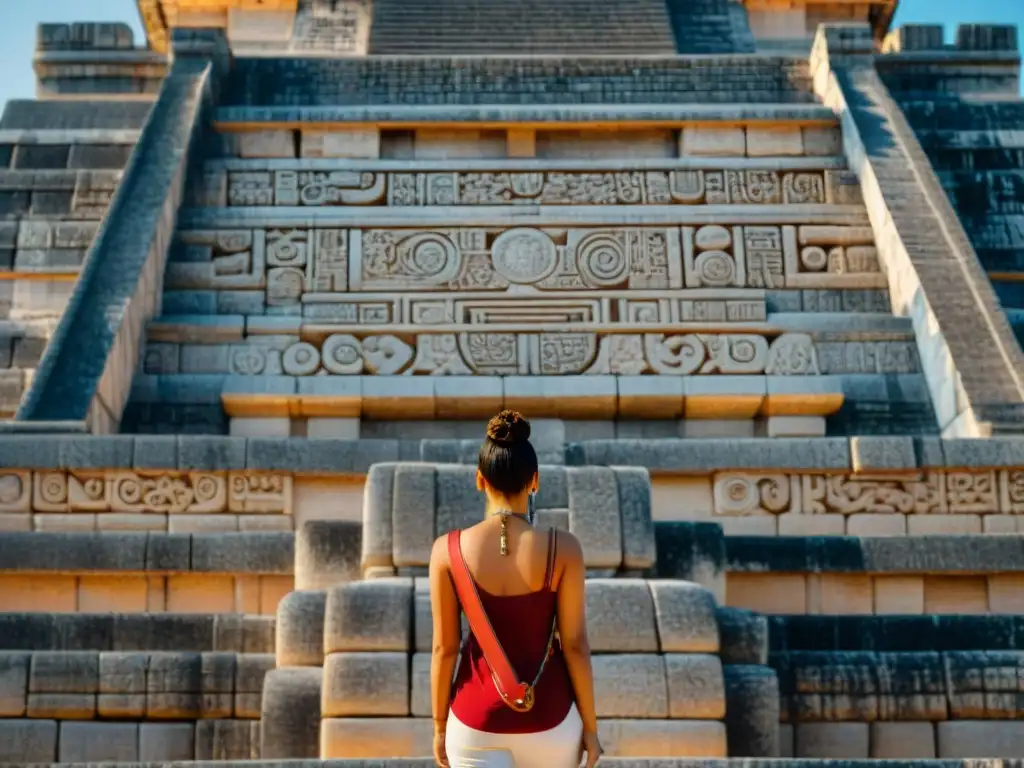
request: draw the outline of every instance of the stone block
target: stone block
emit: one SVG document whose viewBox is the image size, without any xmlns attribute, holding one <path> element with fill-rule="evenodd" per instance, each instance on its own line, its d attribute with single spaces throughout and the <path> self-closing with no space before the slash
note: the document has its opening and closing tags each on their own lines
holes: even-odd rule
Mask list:
<svg viewBox="0 0 1024 768">
<path fill-rule="evenodd" d="M 716 523 L 680 522 L 659 522 L 655 524 L 657 557 L 655 570 L 658 578 L 677 579 L 694 582 L 710 590 L 718 602 L 725 603 L 725 542 L 722 527 Z"/>
<path fill-rule="evenodd" d="M 778 515 L 777 519 L 779 536 L 799 536 L 803 537 L 818 536 L 841 536 L 845 534 L 846 518 L 840 514 L 822 514 L 818 515 L 791 512 Z"/>
<path fill-rule="evenodd" d="M 58 761 L 68 763 L 109 762 L 132 762 L 138 760 L 139 727 L 137 723 L 75 722 L 62 722 L 60 726 Z"/>
<path fill-rule="evenodd" d="M 824 417 L 816 416 L 769 416 L 765 421 L 766 435 L 771 438 L 788 437 L 824 437 L 826 433 L 826 421 Z"/>
<path fill-rule="evenodd" d="M 750 157 L 800 156 L 804 154 L 802 136 L 800 127 L 778 127 L 762 128 L 750 126 L 746 131 L 746 154 Z"/>
<path fill-rule="evenodd" d="M 611 655 L 596 655 L 592 657 L 597 713 L 599 717 L 646 718 L 667 718 L 669 710 L 665 662 L 663 656 L 654 654 L 615 654 Z"/>
<path fill-rule="evenodd" d="M 295 591 L 290 593 L 279 603 L 277 612 L 275 649 L 278 667 L 319 667 L 323 665 L 324 651 L 324 623 L 326 608 L 326 591 Z"/>
<path fill-rule="evenodd" d="M 872 537 L 905 536 L 907 532 L 907 519 L 905 515 L 899 514 L 886 514 L 864 513 L 847 516 L 846 527 L 846 533 L 851 536 Z"/>
<path fill-rule="evenodd" d="M 301 132 L 302 157 L 313 158 L 333 158 L 378 159 L 380 155 L 380 132 L 376 127 L 323 131 L 305 130 Z"/>
<path fill-rule="evenodd" d="M 722 664 L 718 657 L 710 654 L 679 653 L 669 653 L 664 655 L 668 693 L 669 717 L 673 719 L 703 719 L 720 720 L 726 715 L 725 691 Z"/>
<path fill-rule="evenodd" d="M 1014 721 L 959 720 L 936 723 L 937 743 L 937 755 L 938 759 L 996 757 L 1008 755 L 1020 755 L 1024 750 L 1024 722 Z"/>
<path fill-rule="evenodd" d="M 907 531 L 910 536 L 943 535 L 963 535 L 978 534 L 982 533 L 981 516 L 972 514 L 948 514 L 944 515 L 907 515 Z"/>
<path fill-rule="evenodd" d="M 971 614 L 982 615 L 988 613 L 988 586 L 985 576 L 933 576 L 929 575 L 924 577 L 924 612 L 930 614 Z"/>
<path fill-rule="evenodd" d="M 803 148 L 804 154 L 808 156 L 834 157 L 841 155 L 843 150 L 841 129 L 837 127 L 806 126 L 802 128 Z"/>
<path fill-rule="evenodd" d="M 873 614 L 873 587 L 870 575 L 863 574 L 820 573 L 807 575 L 807 614 L 818 614 L 847 615 L 854 614 Z"/>
<path fill-rule="evenodd" d="M 57 761 L 58 725 L 52 720 L 0 719 L 0 762 L 13 764 L 52 763 Z"/>
<path fill-rule="evenodd" d="M 20 575 L 1 574 L 0 579 L 0 611 L 10 612 L 27 611 L 75 612 L 77 608 L 77 594 L 76 579 L 72 576 Z"/>
<path fill-rule="evenodd" d="M 1024 574 L 993 574 L 988 577 L 988 609 L 991 613 L 1004 614 L 1024 614 Z"/>
<path fill-rule="evenodd" d="M 381 718 L 358 717 L 325 719 L 321 722 L 319 755 L 320 759 L 376 758 L 384 754 L 398 758 L 421 757 L 432 754 L 432 721 L 427 718 L 403 718 L 387 717 Z"/>
<path fill-rule="evenodd" d="M 35 693 L 97 694 L 99 688 L 99 653 L 92 651 L 40 651 L 32 654 L 28 692 Z"/>
<path fill-rule="evenodd" d="M 191 723 L 144 723 L 139 723 L 139 761 L 146 762 L 190 761 L 194 759 L 195 725 Z"/>
<path fill-rule="evenodd" d="M 232 613 L 235 609 L 235 587 L 234 578 L 228 575 L 200 574 L 168 575 L 166 586 L 166 611 L 173 613 Z"/>
<path fill-rule="evenodd" d="M 653 523 L 651 481 L 647 470 L 642 468 L 615 468 L 615 474 L 619 492 L 618 500 L 623 548 L 623 557 L 622 568 L 632 570 L 644 570 L 652 567 L 656 559 L 656 548 Z"/>
<path fill-rule="evenodd" d="M 21 717 L 25 716 L 28 688 L 30 657 L 28 653 L 13 651 L 1 651 L 0 656 L 0 717 Z"/>
<path fill-rule="evenodd" d="M 410 652 L 412 644 L 413 581 L 407 578 L 395 578 L 353 582 L 335 587 L 327 591 L 324 631 L 324 651 L 327 655 L 337 652 L 366 651 L 391 651 Z"/>
<path fill-rule="evenodd" d="M 322 590 L 346 582 L 358 580 L 361 575 L 360 561 L 362 545 L 362 527 L 360 523 L 345 521 L 329 521 L 311 520 L 301 526 L 295 534 L 295 587 L 300 590 Z"/>
<path fill-rule="evenodd" d="M 419 652 L 412 655 L 411 660 L 411 677 L 410 708 L 413 717 L 432 717 L 430 671 L 432 654 L 428 652 Z"/>
<path fill-rule="evenodd" d="M 140 695 L 144 697 L 147 689 L 147 680 L 149 657 L 148 653 L 130 652 L 100 652 L 99 657 L 99 694 L 104 695 Z"/>
<path fill-rule="evenodd" d="M 445 465 L 436 465 L 436 501 L 435 536 L 441 536 L 452 530 L 469 527 L 481 521 L 484 516 L 486 500 L 484 496 L 476 487 L 476 466 Z"/>
<path fill-rule="evenodd" d="M 245 158 L 296 158 L 296 138 L 293 132 L 288 130 L 257 130 L 243 132 L 236 135 L 239 156 Z"/>
<path fill-rule="evenodd" d="M 614 471 L 605 467 L 571 467 L 566 469 L 568 485 L 570 530 L 579 539 L 583 549 L 585 562 L 588 568 L 621 568 L 623 557 L 622 528 L 618 494 L 618 487 Z"/>
<path fill-rule="evenodd" d="M 924 578 L 920 576 L 887 576 L 877 575 L 873 578 L 874 598 L 873 612 L 878 615 L 905 615 L 922 614 L 924 610 Z"/>
<path fill-rule="evenodd" d="M 325 658 L 321 709 L 323 718 L 355 716 L 390 716 L 407 717 L 409 713 L 409 657 L 407 652 L 356 652 L 352 653 L 330 653 Z"/>
<path fill-rule="evenodd" d="M 217 720 L 200 720 L 195 725 L 195 755 L 197 761 L 216 761 L 239 760 L 246 761 L 259 757 L 259 723 L 254 721 L 219 719 Z"/>
<path fill-rule="evenodd" d="M 716 612 L 720 642 L 720 657 L 724 665 L 767 665 L 769 644 L 768 623 L 767 618 L 752 611 L 728 607 L 719 607 Z"/>
<path fill-rule="evenodd" d="M 681 133 L 679 153 L 681 157 L 697 156 L 716 157 L 742 157 L 746 150 L 745 130 L 741 127 L 720 127 L 684 126 Z"/>
<path fill-rule="evenodd" d="M 591 649 L 595 652 L 658 652 L 658 631 L 655 620 L 655 605 L 646 581 L 641 579 L 595 579 L 587 579 L 585 591 L 587 634 Z"/>
<path fill-rule="evenodd" d="M 869 754 L 870 733 L 868 723 L 855 723 L 851 722 L 835 723 L 797 723 L 794 729 L 794 749 L 797 758 L 836 759 L 848 759 L 867 758 Z"/>
<path fill-rule="evenodd" d="M 423 566 L 429 563 L 435 536 L 435 507 L 436 491 L 435 468 L 431 465 L 401 464 L 395 467 L 392 513 L 392 534 L 394 565 L 399 566 Z"/>
<path fill-rule="evenodd" d="M 598 732 L 607 757 L 680 758 L 723 758 L 727 755 L 726 730 L 725 723 L 714 721 L 617 719 L 601 719 L 598 724 Z"/>
<path fill-rule="evenodd" d="M 774 758 L 780 756 L 779 729 L 780 711 L 779 682 L 774 670 L 766 666 L 744 665 L 724 665 L 725 702 L 725 723 L 728 736 L 728 754 L 732 757 Z"/>
<path fill-rule="evenodd" d="M 657 635 L 662 653 L 717 653 L 719 649 L 719 635 L 714 596 L 709 590 L 699 585 L 682 581 L 652 580 L 646 582 L 651 594 L 657 623 Z"/>
<path fill-rule="evenodd" d="M 504 391 L 502 379 L 498 377 L 466 376 L 437 376 L 434 382 L 434 397 L 437 419 L 447 419 L 460 420 L 475 419 L 486 420 L 502 409 L 504 401 Z"/>
<path fill-rule="evenodd" d="M 807 592 L 806 577 L 801 574 L 789 574 L 775 573 L 762 575 L 747 573 L 729 573 L 726 580 L 726 601 L 729 606 L 747 609 L 769 614 L 807 614 Z"/>
<path fill-rule="evenodd" d="M 261 718 L 262 726 L 260 755 L 264 759 L 294 759 L 319 757 L 319 738 L 321 722 L 321 691 L 324 671 L 320 667 L 275 669 L 267 673 L 265 680 L 262 701 Z"/>
<path fill-rule="evenodd" d="M 871 758 L 888 760 L 901 759 L 934 759 L 936 755 L 936 743 L 935 724 L 928 722 L 876 722 L 870 724 Z"/>
<path fill-rule="evenodd" d="M 94 613 L 113 612 L 122 613 L 145 612 L 147 608 L 147 600 L 148 586 L 145 578 L 137 576 L 83 576 L 78 578 L 78 610 L 82 612 Z"/>
</svg>

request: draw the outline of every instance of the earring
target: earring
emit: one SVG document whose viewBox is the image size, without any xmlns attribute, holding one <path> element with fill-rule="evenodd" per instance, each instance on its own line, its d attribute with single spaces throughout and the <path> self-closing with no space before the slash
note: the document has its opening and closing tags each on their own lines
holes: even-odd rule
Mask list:
<svg viewBox="0 0 1024 768">
<path fill-rule="evenodd" d="M 531 491 L 528 497 L 528 507 L 527 518 L 528 522 L 531 526 L 534 524 L 535 514 L 535 508 L 534 504 L 536 491 Z"/>
</svg>

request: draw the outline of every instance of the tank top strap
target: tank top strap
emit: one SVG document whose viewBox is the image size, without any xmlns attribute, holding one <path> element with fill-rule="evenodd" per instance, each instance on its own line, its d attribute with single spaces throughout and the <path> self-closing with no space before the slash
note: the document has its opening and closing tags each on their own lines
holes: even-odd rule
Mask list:
<svg viewBox="0 0 1024 768">
<path fill-rule="evenodd" d="M 557 529 L 553 528 L 549 528 L 547 561 L 544 585 L 543 589 L 548 591 L 551 589 L 554 576 L 554 569 L 557 552 Z"/>
</svg>

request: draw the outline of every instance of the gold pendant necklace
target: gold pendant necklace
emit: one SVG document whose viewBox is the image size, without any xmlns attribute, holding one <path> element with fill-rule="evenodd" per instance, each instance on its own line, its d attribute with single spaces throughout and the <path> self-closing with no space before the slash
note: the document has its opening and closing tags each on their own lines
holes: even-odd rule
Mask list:
<svg viewBox="0 0 1024 768">
<path fill-rule="evenodd" d="M 494 513 L 500 516 L 501 520 L 500 537 L 500 554 L 503 556 L 508 556 L 509 552 L 508 539 L 508 520 L 510 516 L 514 514 L 510 511 L 503 511 L 505 510 Z"/>
</svg>

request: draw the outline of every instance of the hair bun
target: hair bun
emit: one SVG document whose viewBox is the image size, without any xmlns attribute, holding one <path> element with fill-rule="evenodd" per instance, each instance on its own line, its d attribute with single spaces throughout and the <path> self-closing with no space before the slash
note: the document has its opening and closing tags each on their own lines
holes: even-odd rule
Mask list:
<svg viewBox="0 0 1024 768">
<path fill-rule="evenodd" d="M 530 424 L 520 413 L 509 410 L 503 410 L 489 421 L 487 427 L 487 437 L 499 446 L 508 447 L 518 443 L 526 442 L 530 439 L 531 429 Z"/>
</svg>

